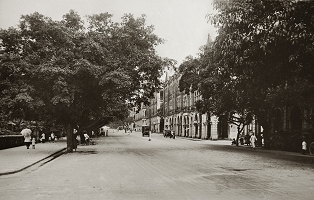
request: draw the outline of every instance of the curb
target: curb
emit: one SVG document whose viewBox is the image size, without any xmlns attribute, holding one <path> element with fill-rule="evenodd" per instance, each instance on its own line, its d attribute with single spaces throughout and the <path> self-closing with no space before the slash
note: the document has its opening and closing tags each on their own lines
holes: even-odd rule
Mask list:
<svg viewBox="0 0 314 200">
<path fill-rule="evenodd" d="M 52 157 L 52 159 L 51 160 L 55 158 L 60 156 L 65 153 L 66 148 L 61 148 L 63 149 L 59 150 L 56 152 L 42 159 L 40 159 L 40 160 L 33 163 L 20 169 L 6 172 L 0 173 L 0 176 L 14 174 L 20 172 L 33 166 L 39 163 Z M 50 160 L 48 161 L 43 163 L 42 165 L 50 161 Z"/>
</svg>

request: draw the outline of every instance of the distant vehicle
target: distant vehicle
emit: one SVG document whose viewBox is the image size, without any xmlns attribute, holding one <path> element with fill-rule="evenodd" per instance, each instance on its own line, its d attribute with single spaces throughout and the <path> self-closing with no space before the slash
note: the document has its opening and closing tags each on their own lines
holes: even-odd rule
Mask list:
<svg viewBox="0 0 314 200">
<path fill-rule="evenodd" d="M 150 127 L 147 125 L 143 125 L 142 128 L 142 134 L 143 138 L 145 135 L 149 136 Z"/>
</svg>

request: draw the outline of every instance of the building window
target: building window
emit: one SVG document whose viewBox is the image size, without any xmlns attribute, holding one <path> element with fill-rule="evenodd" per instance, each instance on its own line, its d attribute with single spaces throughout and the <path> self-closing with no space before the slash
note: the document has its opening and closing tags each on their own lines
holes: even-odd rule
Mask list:
<svg viewBox="0 0 314 200">
<path fill-rule="evenodd" d="M 181 97 L 179 95 L 177 98 L 177 107 L 180 108 L 181 108 Z"/>
<path fill-rule="evenodd" d="M 169 101 L 169 111 L 173 110 L 173 100 L 171 98 Z"/>
</svg>

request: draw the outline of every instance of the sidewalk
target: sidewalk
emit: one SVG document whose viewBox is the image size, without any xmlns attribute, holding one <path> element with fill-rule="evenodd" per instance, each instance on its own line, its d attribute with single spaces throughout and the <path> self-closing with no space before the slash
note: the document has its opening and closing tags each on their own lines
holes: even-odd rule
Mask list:
<svg viewBox="0 0 314 200">
<path fill-rule="evenodd" d="M 281 159 L 297 161 L 296 162 L 311 164 L 314 164 L 314 156 L 310 155 L 308 151 L 305 156 L 300 153 L 296 152 L 292 152 L 280 150 L 266 149 L 257 146 L 255 152 L 258 153 L 266 153 L 270 155 L 272 155 Z M 206 140 L 195 138 L 184 137 L 180 136 L 176 136 L 176 139 L 181 139 L 188 140 L 196 142 L 198 142 L 201 144 L 215 145 L 224 146 L 225 150 L 226 149 L 232 150 L 231 149 L 247 151 L 253 151 L 249 145 L 241 145 L 237 146 L 235 145 L 231 145 L 232 140 Z M 158 134 L 160 133 L 156 133 L 154 134 Z"/>
<path fill-rule="evenodd" d="M 183 139 L 187 139 L 193 141 L 198 141 L 201 143 L 212 145 L 217 145 L 224 146 L 225 150 L 226 149 L 232 150 L 231 149 L 247 151 L 258 153 L 266 153 L 280 159 L 291 160 L 302 163 L 313 164 L 314 164 L 314 156 L 310 155 L 308 151 L 304 156 L 300 151 L 300 153 L 281 150 L 268 149 L 264 149 L 263 147 L 258 146 L 257 145 L 256 150 L 252 150 L 250 145 L 241 145 L 237 146 L 235 145 L 231 145 L 232 140 L 204 140 L 193 138 L 178 137 L 178 138 Z"/>
<path fill-rule="evenodd" d="M 6 149 L 0 150 L 0 176 L 9 174 L 13 174 L 19 172 L 32 166 L 42 161 L 46 161 L 52 157 L 56 154 L 60 153 L 66 149 L 66 140 L 59 140 L 54 143 L 50 142 L 42 143 L 37 143 L 34 150 L 31 145 L 29 150 L 24 146 L 17 147 Z"/>
</svg>

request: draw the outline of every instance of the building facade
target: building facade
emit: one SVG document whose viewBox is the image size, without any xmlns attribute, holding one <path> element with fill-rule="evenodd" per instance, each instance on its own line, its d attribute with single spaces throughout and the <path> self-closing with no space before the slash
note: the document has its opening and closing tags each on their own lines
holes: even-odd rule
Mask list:
<svg viewBox="0 0 314 200">
<path fill-rule="evenodd" d="M 198 113 L 195 106 L 196 101 L 203 99 L 198 91 L 191 92 L 180 92 L 179 87 L 180 74 L 175 73 L 174 75 L 166 79 L 162 89 L 150 100 L 150 105 L 142 108 L 140 112 L 134 116 L 137 128 L 143 124 L 149 124 L 153 132 L 161 133 L 165 130 L 173 130 L 177 136 L 193 138 L 216 140 L 221 139 L 226 139 L 231 140 L 237 137 L 238 130 L 236 125 L 228 123 L 228 116 L 215 116 L 208 113 Z M 274 109 L 270 114 L 271 128 L 270 133 L 270 139 L 273 146 L 277 145 L 282 139 L 282 145 L 290 144 L 296 144 L 295 150 L 299 148 L 299 141 L 305 137 L 308 143 L 314 140 L 314 108 L 304 108 L 296 107 L 284 107 Z M 254 118 L 252 122 L 244 127 L 242 135 L 247 135 L 251 131 L 255 132 L 258 138 L 262 141 L 263 129 Z M 212 45 L 212 39 L 208 34 L 207 46 Z M 285 141 L 290 138 L 295 141 Z"/>
<path fill-rule="evenodd" d="M 207 113 L 203 114 L 198 112 L 195 107 L 195 103 L 202 98 L 198 91 L 190 92 L 180 92 L 179 87 L 180 74 L 175 74 L 171 77 L 165 81 L 164 90 L 164 111 L 165 129 L 173 130 L 177 136 L 204 139 L 210 139 L 214 140 L 219 139 L 228 139 L 231 137 L 227 134 L 223 134 L 222 130 L 228 133 L 227 123 L 224 129 L 222 128 L 222 124 L 216 116 L 211 116 Z"/>
<path fill-rule="evenodd" d="M 133 108 L 132 116 L 134 120 L 134 130 L 141 130 L 141 129 L 143 125 L 149 125 L 153 133 L 154 132 L 159 133 L 163 131 L 164 124 L 162 119 L 159 115 L 159 111 L 163 103 L 163 91 L 159 91 L 161 92 L 156 92 L 154 93 L 154 97 L 149 100 L 149 105 L 145 105 L 142 103 L 139 111 L 137 111 L 137 107 Z"/>
<path fill-rule="evenodd" d="M 179 91 L 179 87 L 180 74 L 176 74 L 166 79 L 162 90 L 155 94 L 151 100 L 149 106 L 143 106 L 139 113 L 134 115 L 134 120 L 137 128 L 141 128 L 142 124 L 150 125 L 152 132 L 161 133 L 165 130 L 173 130 L 177 136 L 202 139 L 217 140 L 225 139 L 230 140 L 237 137 L 237 126 L 228 122 L 228 116 L 216 116 L 205 113 L 199 113 L 195 107 L 195 103 L 202 98 L 198 91 L 185 93 Z M 284 107 L 274 109 L 270 114 L 271 124 L 270 137 L 271 148 L 296 151 L 301 148 L 299 147 L 304 136 L 308 144 L 313 141 L 314 125 L 314 108 L 303 108 L 295 106 L 296 107 Z M 248 135 L 250 131 L 255 132 L 260 144 L 262 144 L 263 129 L 254 118 L 252 122 L 244 127 L 242 135 Z"/>
</svg>

